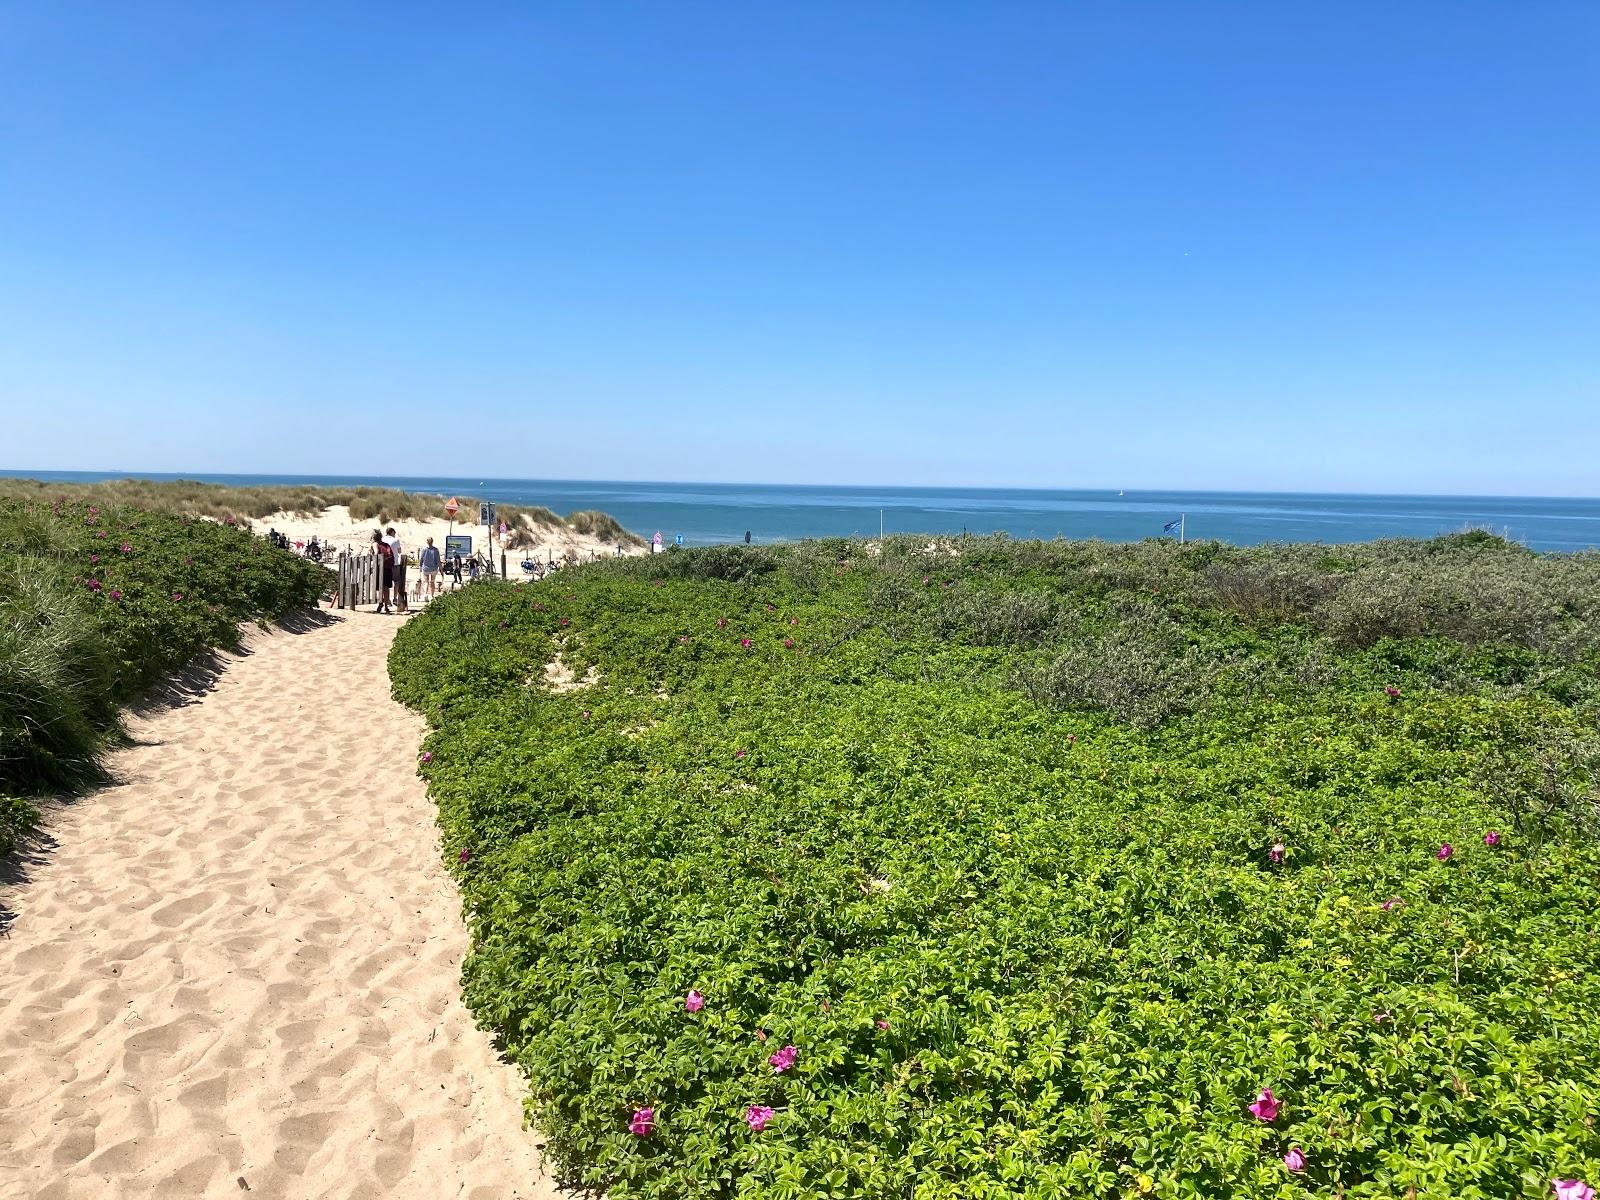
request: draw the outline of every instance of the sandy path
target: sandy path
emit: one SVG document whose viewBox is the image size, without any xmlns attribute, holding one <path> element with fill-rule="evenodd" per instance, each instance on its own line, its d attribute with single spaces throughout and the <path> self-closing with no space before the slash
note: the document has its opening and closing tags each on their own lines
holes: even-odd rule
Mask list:
<svg viewBox="0 0 1600 1200">
<path fill-rule="evenodd" d="M 261 635 L 197 700 L 130 722 L 141 745 L 118 756 L 119 784 L 55 812 L 47 829 L 58 844 L 0 897 L 18 915 L 0 946 L 0 1198 L 242 1197 L 285 1197 L 513 1198 L 556 1195 L 541 1173 L 536 1135 L 520 1130 L 522 1082 L 474 1027 L 459 998 L 458 975 L 466 940 L 455 887 L 439 861 L 434 815 L 414 768 L 422 722 L 389 698 L 384 658 L 399 621 L 362 613 L 310 632 Z"/>
</svg>

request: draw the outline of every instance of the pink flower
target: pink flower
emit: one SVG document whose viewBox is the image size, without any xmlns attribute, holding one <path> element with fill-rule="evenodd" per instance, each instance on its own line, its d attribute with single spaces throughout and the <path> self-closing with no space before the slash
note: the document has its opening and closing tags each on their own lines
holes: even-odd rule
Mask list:
<svg viewBox="0 0 1600 1200">
<path fill-rule="evenodd" d="M 106 531 L 101 530 L 96 533 L 96 538 L 103 539 L 107 537 Z"/>
<path fill-rule="evenodd" d="M 768 1106 L 751 1105 L 746 1110 L 745 1119 L 752 1132 L 762 1132 L 774 1116 L 774 1110 Z"/>
<path fill-rule="evenodd" d="M 786 649 L 793 649 L 795 644 L 792 639 L 785 638 L 783 644 Z"/>
<path fill-rule="evenodd" d="M 559 622 L 561 626 L 565 627 L 570 625 L 570 618 L 562 617 Z"/>
<path fill-rule="evenodd" d="M 798 617 L 791 617 L 790 622 L 789 622 L 791 626 L 798 626 L 799 622 Z"/>
<path fill-rule="evenodd" d="M 587 722 L 590 718 L 590 710 L 582 710 L 580 716 L 583 721 Z"/>
<path fill-rule="evenodd" d="M 687 644 L 690 640 L 689 635 L 680 635 L 679 639 L 678 639 L 681 644 Z"/>
<path fill-rule="evenodd" d="M 172 596 L 173 602 L 180 602 L 184 599 L 182 593 L 178 592 L 174 592 Z"/>
<path fill-rule="evenodd" d="M 1393 685 L 1387 685 L 1384 690 L 1387 697 L 1392 700 L 1400 697 L 1401 693 L 1400 689 Z"/>
<path fill-rule="evenodd" d="M 424 751 L 421 756 L 421 760 L 423 764 L 431 763 L 433 756 L 431 751 Z"/>
<path fill-rule="evenodd" d="M 463 848 L 458 855 L 458 863 L 464 865 L 471 861 L 473 856 L 471 850 L 467 848 Z"/>
<path fill-rule="evenodd" d="M 1556 1200 L 1595 1200 L 1595 1190 L 1581 1180 L 1553 1180 Z"/>
<path fill-rule="evenodd" d="M 1405 906 L 1405 901 L 1399 897 L 1393 897 L 1381 903 L 1380 908 L 1385 911 L 1388 911 Z"/>
<path fill-rule="evenodd" d="M 1295 1173 L 1302 1172 L 1306 1169 L 1307 1159 L 1299 1148 L 1293 1148 L 1282 1157 L 1288 1171 Z"/>
<path fill-rule="evenodd" d="M 102 588 L 102 583 L 97 579 L 90 579 L 87 583 L 88 590 L 99 592 Z"/>
<path fill-rule="evenodd" d="M 129 554 L 133 551 L 130 543 L 125 542 L 121 544 L 120 551 L 124 554 Z"/>
<path fill-rule="evenodd" d="M 1270 1088 L 1262 1088 L 1255 1102 L 1248 1106 L 1248 1110 L 1259 1120 L 1263 1122 L 1273 1122 L 1279 1114 L 1280 1103 L 1275 1097 Z"/>
<path fill-rule="evenodd" d="M 691 989 L 687 994 L 684 1001 L 684 1007 L 687 1012 L 696 1013 L 704 1007 L 705 997 L 697 990 Z"/>
<path fill-rule="evenodd" d="M 719 629 L 726 628 L 728 622 L 725 617 L 719 617 L 716 624 Z"/>
<path fill-rule="evenodd" d="M 109 598 L 114 602 L 119 602 L 122 598 L 123 594 L 120 590 L 114 589 L 109 594 Z"/>
<path fill-rule="evenodd" d="M 536 602 L 533 606 L 536 611 L 545 611 L 545 607 L 542 603 Z"/>
<path fill-rule="evenodd" d="M 797 1059 L 798 1051 L 794 1045 L 790 1044 L 771 1055 L 768 1060 L 776 1073 L 783 1073 L 792 1067 Z"/>
<path fill-rule="evenodd" d="M 90 554 L 89 561 L 93 564 L 98 563 L 99 559 L 98 554 Z"/>
<path fill-rule="evenodd" d="M 1442 862 L 1447 861 L 1451 858 L 1454 852 L 1452 845 L 1448 842 L 1441 845 L 1436 853 L 1437 859 Z"/>
<path fill-rule="evenodd" d="M 922 582 L 924 585 L 928 585 L 931 581 L 929 577 L 923 577 Z"/>
<path fill-rule="evenodd" d="M 746 751 L 742 749 L 737 749 L 734 756 L 737 759 L 741 759 L 745 757 Z"/>
<path fill-rule="evenodd" d="M 880 1018 L 875 1021 L 876 1027 L 880 1030 L 885 1031 L 889 1030 L 891 1026 L 889 1020 Z"/>
<path fill-rule="evenodd" d="M 1271 862 L 1275 864 L 1281 864 L 1284 860 L 1286 849 L 1285 843 L 1277 842 L 1270 849 L 1268 853 L 1268 857 Z"/>
<path fill-rule="evenodd" d="M 751 648 L 752 643 L 750 638 L 742 638 L 739 643 L 742 648 L 747 649 Z"/>
<path fill-rule="evenodd" d="M 1501 834 L 1497 831 L 1489 831 L 1484 836 L 1483 840 L 1485 845 L 1489 847 L 1494 847 L 1498 845 L 1501 840 Z"/>
<path fill-rule="evenodd" d="M 641 1138 L 649 1137 L 654 1132 L 654 1109 L 649 1107 L 644 1107 L 636 1110 L 633 1114 L 629 1126 L 630 1132 Z"/>
</svg>

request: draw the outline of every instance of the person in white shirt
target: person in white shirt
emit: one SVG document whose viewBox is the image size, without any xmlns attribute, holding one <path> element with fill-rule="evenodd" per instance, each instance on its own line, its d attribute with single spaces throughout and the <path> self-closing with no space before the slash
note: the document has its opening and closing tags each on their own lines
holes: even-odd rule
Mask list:
<svg viewBox="0 0 1600 1200">
<path fill-rule="evenodd" d="M 394 596 L 399 611 L 403 613 L 408 611 L 406 594 L 405 563 L 404 552 L 394 527 L 386 528 L 384 540 L 390 547 L 394 565 Z"/>
</svg>

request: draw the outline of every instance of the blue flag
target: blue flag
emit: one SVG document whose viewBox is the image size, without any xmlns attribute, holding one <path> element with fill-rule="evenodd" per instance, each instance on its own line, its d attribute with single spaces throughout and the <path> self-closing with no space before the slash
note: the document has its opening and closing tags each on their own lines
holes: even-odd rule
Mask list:
<svg viewBox="0 0 1600 1200">
<path fill-rule="evenodd" d="M 1169 533 L 1175 531 L 1180 527 L 1181 522 L 1181 518 L 1166 523 L 1163 527 L 1163 533 Z"/>
</svg>

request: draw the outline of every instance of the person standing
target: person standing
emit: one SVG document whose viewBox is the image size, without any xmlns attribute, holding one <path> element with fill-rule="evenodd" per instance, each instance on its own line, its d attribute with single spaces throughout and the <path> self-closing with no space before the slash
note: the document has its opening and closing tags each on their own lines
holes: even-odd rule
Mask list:
<svg viewBox="0 0 1600 1200">
<path fill-rule="evenodd" d="M 428 537 L 425 546 L 420 553 L 419 563 L 425 585 L 426 598 L 431 601 L 436 594 L 441 557 L 439 549 L 435 546 L 433 538 Z"/>
<path fill-rule="evenodd" d="M 405 562 L 403 549 L 394 527 L 386 528 L 384 541 L 389 545 L 393 561 L 394 581 L 394 592 L 399 612 L 404 613 L 408 611 L 405 586 Z"/>
<path fill-rule="evenodd" d="M 372 535 L 373 548 L 379 559 L 380 591 L 380 598 L 375 612 L 385 614 L 392 612 L 390 605 L 390 596 L 394 581 L 393 556 L 389 543 L 385 541 L 381 531 L 375 530 Z"/>
</svg>

